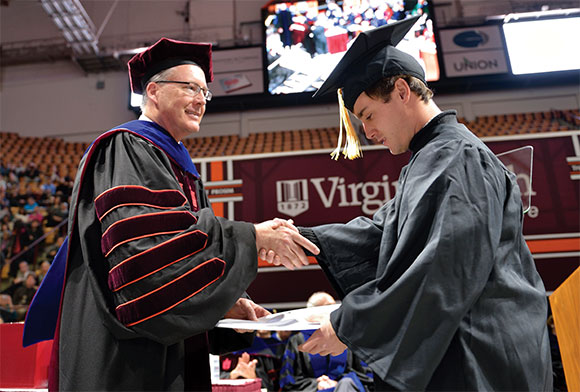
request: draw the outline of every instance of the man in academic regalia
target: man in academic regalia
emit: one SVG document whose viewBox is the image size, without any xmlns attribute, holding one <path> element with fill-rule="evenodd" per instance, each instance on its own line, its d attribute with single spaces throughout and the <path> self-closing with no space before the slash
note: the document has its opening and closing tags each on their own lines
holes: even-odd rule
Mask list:
<svg viewBox="0 0 580 392">
<path fill-rule="evenodd" d="M 347 347 L 372 368 L 377 390 L 511 390 L 552 390 L 549 340 L 546 326 L 547 308 L 546 293 L 522 233 L 524 214 L 516 178 L 479 139 L 457 120 L 455 111 L 441 111 L 432 100 L 432 93 L 427 87 L 424 71 L 413 57 L 395 48 L 418 18 L 411 18 L 363 33 L 357 38 L 316 95 L 338 90 L 344 120 L 348 133 L 345 155 L 355 157 L 359 154 L 355 132 L 350 128 L 347 109 L 362 121 L 366 136 L 383 144 L 395 155 L 411 150 L 410 162 L 402 170 L 396 195 L 371 218 L 359 217 L 345 224 L 332 224 L 309 228 L 300 228 L 300 232 L 320 247 L 318 261 L 342 298 L 342 303 L 300 349 L 323 355 L 340 353 Z M 276 253 L 260 250 L 261 257 L 270 258 Z"/>
<path fill-rule="evenodd" d="M 269 312 L 245 298 L 245 290 L 257 274 L 257 246 L 276 246 L 281 253 L 280 262 L 291 269 L 308 263 L 301 245 L 317 253 L 316 247 L 291 229 L 275 230 L 272 221 L 258 224 L 230 221 L 213 214 L 198 173 L 181 141 L 185 137 L 198 131 L 206 103 L 212 98 L 206 83 L 212 80 L 211 45 L 168 40 L 164 38 L 129 61 L 132 90 L 144 96 L 142 117 L 108 131 L 94 141 L 81 160 L 72 196 L 68 238 L 53 265 L 64 265 L 62 292 L 58 314 L 49 379 L 49 390 L 92 390 L 182 390 L 211 391 L 208 352 L 219 354 L 221 350 L 240 348 L 251 344 L 251 335 L 213 328 L 222 317 L 255 319 Z M 24 339 L 25 344 L 31 343 L 26 331 L 47 322 L 31 311 L 28 316 Z M 38 294 L 39 301 L 46 299 L 48 294 Z"/>
</svg>

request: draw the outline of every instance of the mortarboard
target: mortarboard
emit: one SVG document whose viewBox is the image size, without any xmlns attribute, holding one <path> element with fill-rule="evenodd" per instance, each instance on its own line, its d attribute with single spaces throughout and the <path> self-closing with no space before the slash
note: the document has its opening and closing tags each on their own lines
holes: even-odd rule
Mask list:
<svg viewBox="0 0 580 392">
<path fill-rule="evenodd" d="M 338 159 L 342 143 L 342 130 L 344 125 L 346 133 L 346 142 L 342 152 L 346 158 L 353 159 L 361 156 L 360 143 L 352 125 L 347 109 L 353 111 L 354 103 L 360 94 L 382 78 L 398 75 L 412 75 L 425 83 L 425 72 L 419 63 L 410 55 L 400 50 L 395 48 L 421 16 L 415 16 L 410 18 L 392 23 L 378 28 L 360 33 L 326 80 L 312 97 L 319 97 L 337 91 L 340 113 L 340 125 L 338 146 L 331 155 L 334 159 Z"/>
<path fill-rule="evenodd" d="M 166 69 L 176 66 L 186 64 L 194 64 L 199 66 L 204 72 L 207 81 L 211 82 L 213 79 L 211 53 L 211 44 L 207 43 L 196 43 L 180 41 L 164 38 L 161 39 L 144 51 L 133 56 L 128 63 L 130 82 L 132 91 L 137 94 L 142 94 L 146 83 L 154 75 Z"/>
</svg>

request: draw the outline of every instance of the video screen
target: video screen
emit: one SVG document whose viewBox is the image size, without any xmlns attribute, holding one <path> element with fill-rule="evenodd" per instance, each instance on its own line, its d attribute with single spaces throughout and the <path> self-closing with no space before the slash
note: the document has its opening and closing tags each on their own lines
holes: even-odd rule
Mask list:
<svg viewBox="0 0 580 392">
<path fill-rule="evenodd" d="M 580 26 L 580 16 L 549 19 L 543 19 L 524 21 L 517 21 L 504 24 L 503 29 L 512 70 L 514 75 L 562 71 L 575 70 L 580 69 L 580 52 L 571 44 L 570 37 L 574 37 Z"/>
<path fill-rule="evenodd" d="M 263 10 L 263 18 L 265 34 L 266 61 L 268 90 L 270 94 L 287 94 L 314 91 L 319 88 L 342 57 L 351 43 L 360 32 L 372 29 L 416 15 L 423 15 L 396 47 L 414 56 L 425 69 L 427 81 L 438 81 L 440 75 L 437 57 L 437 47 L 433 30 L 433 21 L 427 0 L 346 0 L 342 1 L 324 0 L 312 1 L 285 1 L 268 4 Z"/>
</svg>

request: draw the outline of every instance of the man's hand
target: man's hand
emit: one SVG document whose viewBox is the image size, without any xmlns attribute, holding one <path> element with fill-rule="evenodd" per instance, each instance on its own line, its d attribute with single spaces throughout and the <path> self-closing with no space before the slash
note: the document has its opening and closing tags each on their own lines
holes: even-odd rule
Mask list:
<svg viewBox="0 0 580 392">
<path fill-rule="evenodd" d="M 250 357 L 248 353 L 244 352 L 240 358 L 239 356 L 238 362 L 235 368 L 231 371 L 230 375 L 230 379 L 236 379 L 240 378 L 249 379 L 256 379 L 257 377 L 255 369 L 257 364 L 257 359 L 251 360 L 250 362 Z"/>
<path fill-rule="evenodd" d="M 259 318 L 270 314 L 270 312 L 256 303 L 249 299 L 243 298 L 239 298 L 234 305 L 224 316 L 224 318 L 228 318 L 250 320 L 256 320 Z"/>
<path fill-rule="evenodd" d="M 299 234 L 297 229 L 292 225 L 292 221 L 286 221 L 279 219 L 264 222 L 255 225 L 256 233 L 256 246 L 260 253 L 260 255 L 264 254 L 264 250 L 269 250 L 268 254 L 272 256 L 264 259 L 274 265 L 283 265 L 291 270 L 310 264 L 302 247 L 316 255 L 320 252 L 316 245 Z"/>
<path fill-rule="evenodd" d="M 261 317 L 271 314 L 269 311 L 250 300 L 245 298 L 239 298 L 234 305 L 224 316 L 224 318 L 240 319 L 249 320 L 256 320 Z M 239 333 L 244 333 L 253 332 L 253 330 L 237 329 L 233 329 Z"/>
<path fill-rule="evenodd" d="M 326 318 L 321 324 L 320 329 L 316 330 L 306 342 L 298 346 L 298 350 L 312 354 L 318 354 L 323 356 L 327 355 L 331 355 L 335 356 L 341 354 L 348 347 L 338 339 L 329 318 Z"/>
</svg>

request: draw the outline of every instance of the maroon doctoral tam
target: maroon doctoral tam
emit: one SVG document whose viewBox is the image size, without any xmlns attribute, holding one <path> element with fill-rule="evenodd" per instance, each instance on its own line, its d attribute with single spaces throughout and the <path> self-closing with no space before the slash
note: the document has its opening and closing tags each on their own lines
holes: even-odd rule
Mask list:
<svg viewBox="0 0 580 392">
<path fill-rule="evenodd" d="M 162 38 L 144 51 L 135 55 L 128 63 L 130 81 L 132 91 L 137 94 L 142 94 L 147 83 L 152 76 L 166 69 L 176 66 L 186 64 L 191 64 L 198 65 L 204 72 L 207 82 L 213 81 L 211 50 L 212 45 L 208 43 L 198 43 L 179 41 L 166 38 Z"/>
</svg>

